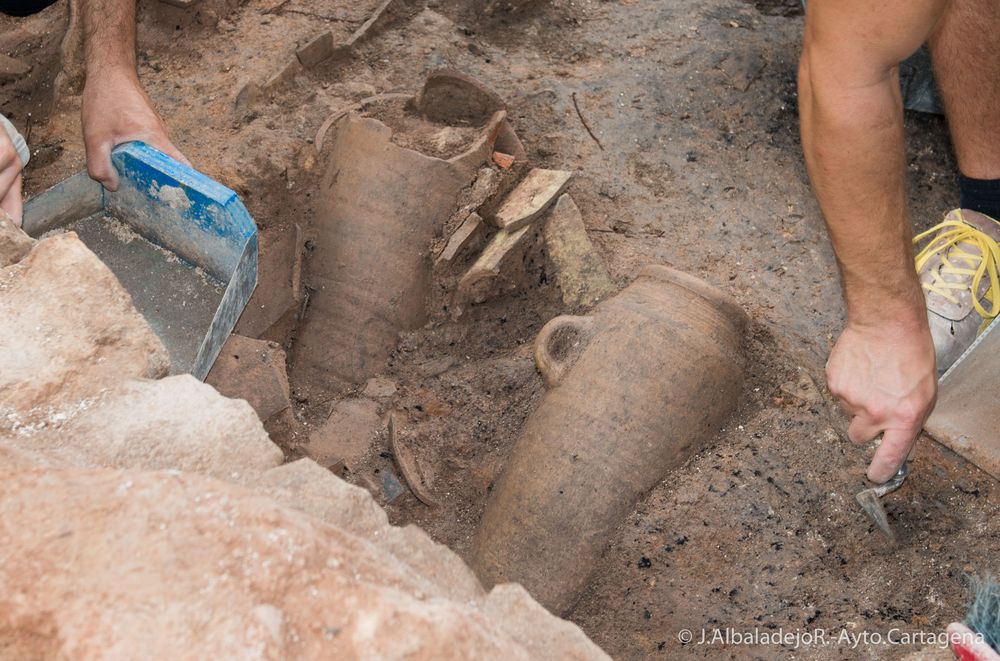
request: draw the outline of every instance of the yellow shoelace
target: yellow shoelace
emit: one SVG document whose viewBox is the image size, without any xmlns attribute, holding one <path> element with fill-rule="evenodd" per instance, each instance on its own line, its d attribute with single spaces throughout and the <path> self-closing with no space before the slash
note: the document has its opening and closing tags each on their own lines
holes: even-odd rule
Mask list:
<svg viewBox="0 0 1000 661">
<path fill-rule="evenodd" d="M 941 296 L 953 303 L 959 303 L 953 292 L 969 289 L 971 280 L 972 301 L 975 309 L 987 322 L 1000 314 L 1000 278 L 997 273 L 1000 262 L 1000 245 L 992 237 L 966 222 L 958 211 L 958 220 L 947 220 L 916 236 L 913 243 L 918 244 L 929 236 L 938 234 L 917 254 L 915 262 L 918 273 L 934 255 L 940 255 L 942 267 L 931 272 L 931 281 L 922 283 L 924 288 Z M 989 277 L 989 287 L 983 297 L 993 305 L 989 311 L 980 303 L 978 293 L 983 277 Z M 978 248 L 979 253 L 969 252 L 968 248 Z M 958 276 L 946 281 L 943 275 Z"/>
</svg>

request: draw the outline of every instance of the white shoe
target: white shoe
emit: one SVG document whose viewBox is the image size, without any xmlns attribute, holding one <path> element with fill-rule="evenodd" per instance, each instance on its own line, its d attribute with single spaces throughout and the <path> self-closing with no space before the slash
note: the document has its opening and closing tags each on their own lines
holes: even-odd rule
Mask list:
<svg viewBox="0 0 1000 661">
<path fill-rule="evenodd" d="M 915 265 L 925 295 L 929 324 L 935 347 L 939 374 L 943 374 L 962 354 L 1000 312 L 1000 280 L 997 273 L 1000 260 L 1000 223 L 986 215 L 968 210 L 958 209 L 948 213 L 943 222 L 915 237 L 915 243 L 930 239 L 916 256 Z"/>
</svg>

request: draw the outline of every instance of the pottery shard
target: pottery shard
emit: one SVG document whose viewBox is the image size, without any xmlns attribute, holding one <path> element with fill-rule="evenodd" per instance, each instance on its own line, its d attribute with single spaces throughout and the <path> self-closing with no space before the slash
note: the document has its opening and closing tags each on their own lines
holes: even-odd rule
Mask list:
<svg viewBox="0 0 1000 661">
<path fill-rule="evenodd" d="M 379 545 L 240 488 L 202 476 L 181 473 L 96 470 L 21 470 L 0 480 L 0 646 L 9 658 L 373 658 L 607 658 L 581 634 L 567 636 L 570 626 L 527 604 L 520 606 L 533 616 L 511 611 L 505 599 L 455 599 Z"/>
<path fill-rule="evenodd" d="M 492 158 L 494 163 L 501 168 L 505 170 L 512 168 L 516 160 L 515 156 L 499 151 L 494 151 Z"/>
<path fill-rule="evenodd" d="M 398 387 L 395 381 L 384 377 L 373 377 L 366 382 L 363 392 L 365 396 L 378 399 L 390 397 L 397 392 Z"/>
<path fill-rule="evenodd" d="M 29 253 L 35 242 L 17 226 L 13 222 L 6 214 L 0 211 L 0 268 L 4 268 L 21 260 Z"/>
<path fill-rule="evenodd" d="M 292 229 L 272 237 L 262 238 L 260 248 L 258 284 L 237 323 L 235 329 L 237 334 L 252 338 L 261 338 L 288 316 L 296 312 L 302 299 L 302 252 L 304 241 L 300 226 L 296 224 Z"/>
<path fill-rule="evenodd" d="M 546 222 L 543 233 L 549 256 L 555 268 L 556 278 L 564 304 L 573 307 L 590 305 L 617 291 L 601 258 L 596 252 L 586 232 L 581 213 L 573 200 L 567 193 L 559 198 Z"/>
<path fill-rule="evenodd" d="M 492 238 L 478 259 L 460 279 L 457 290 L 460 297 L 470 299 L 476 299 L 480 288 L 485 281 L 490 281 L 498 275 L 505 260 L 521 244 L 524 237 L 528 235 L 532 227 L 529 225 L 513 231 L 499 230 Z"/>
<path fill-rule="evenodd" d="M 429 120 L 447 123 L 460 122 L 475 125 L 484 124 L 494 113 L 505 109 L 506 105 L 502 99 L 488 87 L 469 75 L 451 69 L 440 69 L 430 73 L 421 92 L 415 102 L 417 110 Z"/>
<path fill-rule="evenodd" d="M 296 56 L 290 59 L 265 82 L 263 86 L 264 90 L 270 93 L 290 83 L 299 74 L 304 70 L 302 65 Z"/>
<path fill-rule="evenodd" d="M 334 38 L 332 32 L 328 31 L 315 37 L 299 48 L 296 52 L 297 57 L 302 66 L 307 68 L 311 68 L 331 57 L 334 52 Z"/>
<path fill-rule="evenodd" d="M 436 264 L 449 264 L 467 247 L 483 234 L 484 226 L 483 220 L 477 213 L 472 212 L 450 237 L 448 242 L 436 260 Z"/>
<path fill-rule="evenodd" d="M 241 481 L 281 464 L 282 451 L 271 441 L 254 412 L 246 402 L 224 397 L 213 388 L 186 374 L 155 381 L 139 380 L 128 381 L 108 391 L 64 419 L 58 419 L 35 431 L 24 429 L 9 438 L 9 444 L 25 452 L 41 455 L 58 464 L 82 467 L 129 468 L 153 470 L 170 469 L 200 472 L 231 481 Z"/>
<path fill-rule="evenodd" d="M 216 362 L 206 378 L 206 382 L 216 388 L 223 396 L 246 400 L 253 408 L 262 421 L 267 421 L 275 415 L 290 407 L 290 391 L 286 368 L 285 353 L 276 343 L 233 335 L 225 343 Z"/>
<path fill-rule="evenodd" d="M 15 429 L 72 409 L 128 378 L 156 378 L 167 374 L 170 356 L 144 319 L 132 306 L 131 298 L 109 269 L 70 231 L 38 242 L 23 260 L 0 271 L 0 424 Z"/>
<path fill-rule="evenodd" d="M 497 212 L 494 219 L 495 224 L 502 229 L 511 232 L 526 226 L 539 216 L 554 202 L 567 186 L 572 176 L 572 172 L 540 169 L 533 169 L 511 193 Z"/>
<path fill-rule="evenodd" d="M 512 157 L 511 166 L 514 162 L 527 163 L 527 153 L 521 141 L 514 131 L 512 126 L 508 120 L 504 120 L 500 128 L 495 145 L 496 151 Z"/>
<path fill-rule="evenodd" d="M 336 403 L 328 419 L 311 435 L 305 449 L 306 454 L 320 464 L 329 467 L 341 460 L 348 469 L 355 470 L 368 451 L 381 426 L 377 403 L 367 399 L 359 398 L 342 400 Z"/>
</svg>

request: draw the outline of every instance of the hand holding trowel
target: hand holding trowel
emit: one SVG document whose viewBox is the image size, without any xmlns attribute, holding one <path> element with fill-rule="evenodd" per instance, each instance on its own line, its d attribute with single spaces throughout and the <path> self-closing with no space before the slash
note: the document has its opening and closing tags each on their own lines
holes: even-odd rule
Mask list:
<svg viewBox="0 0 1000 661">
<path fill-rule="evenodd" d="M 918 347 L 914 354 L 929 365 L 916 365 L 916 360 L 896 362 L 896 355 L 883 362 L 880 355 L 873 357 L 865 351 L 837 353 L 839 346 L 834 349 L 827 367 L 827 375 L 831 393 L 837 398 L 841 410 L 851 417 L 847 432 L 848 439 L 857 444 L 866 444 L 881 436 L 881 441 L 867 471 L 867 477 L 874 485 L 855 494 L 857 501 L 880 529 L 890 538 L 894 537 L 881 501 L 882 497 L 896 490 L 901 486 L 909 472 L 908 464 L 916 441 L 922 432 L 923 418 L 933 405 L 936 392 L 933 355 L 926 361 L 926 348 Z M 906 387 L 909 375 L 899 375 L 911 367 L 917 375 L 915 388 Z M 913 418 L 913 412 L 925 410 L 920 417 Z"/>
</svg>

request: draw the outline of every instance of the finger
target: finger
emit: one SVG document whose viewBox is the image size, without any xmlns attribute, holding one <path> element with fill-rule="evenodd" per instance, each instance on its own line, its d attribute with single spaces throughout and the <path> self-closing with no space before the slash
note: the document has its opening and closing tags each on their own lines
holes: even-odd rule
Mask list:
<svg viewBox="0 0 1000 661">
<path fill-rule="evenodd" d="M 876 438 L 883 430 L 882 426 L 874 423 L 870 418 L 863 414 L 859 414 L 854 416 L 848 428 L 848 437 L 850 441 L 856 444 L 864 444 L 870 442 Z"/>
<path fill-rule="evenodd" d="M 180 150 L 179 150 L 168 140 L 166 140 L 151 144 L 157 149 L 169 156 L 189 167 L 193 167 L 191 163 Z"/>
<path fill-rule="evenodd" d="M 885 431 L 882 441 L 869 467 L 867 474 L 870 480 L 878 484 L 886 482 L 896 474 L 905 461 L 915 443 L 920 430 L 902 429 L 890 429 Z"/>
<path fill-rule="evenodd" d="M 10 137 L 5 130 L 0 129 L 0 169 L 4 169 L 17 164 L 19 171 L 23 166 L 20 157 Z"/>
<path fill-rule="evenodd" d="M 120 144 L 134 140 L 139 140 L 189 167 L 193 167 L 190 162 L 182 152 L 176 148 L 165 134 L 148 132 L 133 138 L 129 138 L 117 144 Z"/>
<path fill-rule="evenodd" d="M 108 191 L 116 191 L 118 187 L 118 177 L 117 172 L 113 166 L 110 157 L 112 146 L 111 142 L 102 142 L 87 149 L 87 169 L 91 178 L 101 183 Z"/>
<path fill-rule="evenodd" d="M 8 194 L 17 182 L 18 194 L 20 196 L 21 166 L 19 158 L 15 163 L 0 169 L 0 207 L 10 215 L 11 213 L 6 206 L 2 206 L 2 201 L 7 200 Z"/>
<path fill-rule="evenodd" d="M 11 185 L 0 201 L 0 208 L 9 216 L 16 226 L 20 227 L 22 225 L 23 211 L 23 206 L 22 187 L 23 177 L 21 173 L 18 173 Z"/>
</svg>

